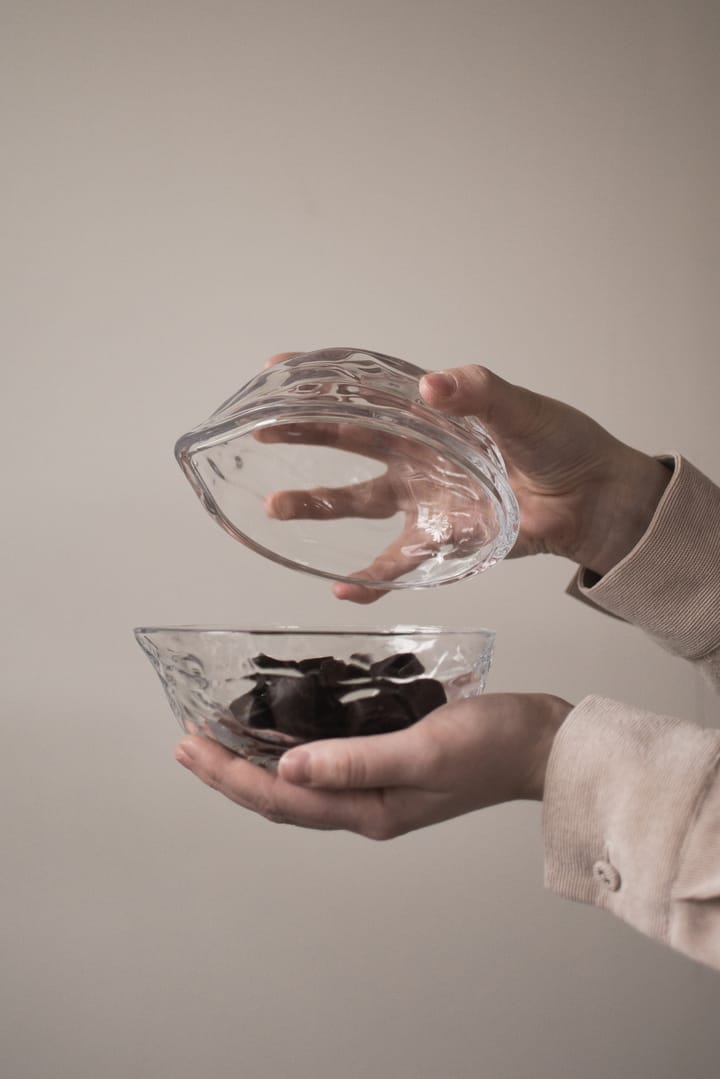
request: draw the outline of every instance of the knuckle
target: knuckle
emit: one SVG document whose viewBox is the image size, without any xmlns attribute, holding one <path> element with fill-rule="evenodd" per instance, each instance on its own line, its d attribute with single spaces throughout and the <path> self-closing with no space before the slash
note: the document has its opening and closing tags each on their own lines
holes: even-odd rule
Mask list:
<svg viewBox="0 0 720 1079">
<path fill-rule="evenodd" d="M 219 769 L 215 767 L 209 767 L 204 774 L 203 779 L 206 784 L 214 790 L 218 791 L 222 791 L 223 787 L 223 778 Z"/>
<path fill-rule="evenodd" d="M 493 379 L 493 375 L 484 365 L 475 364 L 469 366 L 464 369 L 469 386 L 476 392 L 483 392 L 490 388 Z"/>
<path fill-rule="evenodd" d="M 347 752 L 337 756 L 331 763 L 332 778 L 335 785 L 351 789 L 365 786 L 367 771 L 366 763 L 363 756 L 357 752 Z"/>
<path fill-rule="evenodd" d="M 459 385 L 466 398 L 473 408 L 479 409 L 483 418 L 487 421 L 491 421 L 493 410 L 493 385 L 495 381 L 495 375 L 484 366 L 477 364 L 473 364 L 461 369 L 458 378 Z"/>
<path fill-rule="evenodd" d="M 334 491 L 328 487 L 321 487 L 313 490 L 308 500 L 310 508 L 320 517 L 331 517 L 342 511 L 344 507 L 343 493 L 340 491 Z"/>
</svg>

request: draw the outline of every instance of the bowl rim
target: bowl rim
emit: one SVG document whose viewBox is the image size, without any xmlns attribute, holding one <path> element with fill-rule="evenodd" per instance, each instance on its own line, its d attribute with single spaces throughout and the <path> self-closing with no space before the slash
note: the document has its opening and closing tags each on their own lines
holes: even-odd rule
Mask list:
<svg viewBox="0 0 720 1079">
<path fill-rule="evenodd" d="M 496 631 L 483 627 L 469 627 L 453 628 L 437 626 L 424 626 L 400 625 L 388 628 L 338 628 L 302 627 L 293 625 L 253 626 L 234 627 L 230 626 L 201 624 L 184 624 L 180 625 L 152 625 L 135 627 L 132 632 L 136 635 L 150 635 L 169 632 L 176 633 L 275 636 L 330 636 L 339 637 L 354 636 L 359 637 L 430 636 L 470 636 L 492 638 L 496 638 Z"/>
</svg>

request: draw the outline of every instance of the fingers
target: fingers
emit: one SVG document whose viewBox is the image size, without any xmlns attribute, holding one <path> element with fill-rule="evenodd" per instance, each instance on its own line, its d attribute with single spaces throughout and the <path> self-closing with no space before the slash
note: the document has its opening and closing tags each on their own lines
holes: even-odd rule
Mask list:
<svg viewBox="0 0 720 1079">
<path fill-rule="evenodd" d="M 389 589 L 377 589 L 362 585 L 353 584 L 349 582 L 339 581 L 334 584 L 332 588 L 333 594 L 337 599 L 352 602 L 363 605 L 367 605 L 376 602 L 388 593 Z"/>
<path fill-rule="evenodd" d="M 391 484 L 382 478 L 344 488 L 320 488 L 309 491 L 289 491 L 272 493 L 264 502 L 269 516 L 279 520 L 307 519 L 328 520 L 345 518 L 384 519 L 392 517 L 398 509 Z M 368 567 L 355 575 L 360 578 L 380 580 L 392 580 L 417 564 L 402 554 L 402 548 L 397 540 Z M 338 599 L 365 605 L 375 602 L 387 594 L 387 590 L 338 580 L 333 586 L 333 594 Z"/>
<path fill-rule="evenodd" d="M 435 550 L 428 545 L 428 537 L 407 526 L 398 538 L 379 554 L 369 566 L 351 575 L 361 580 L 381 583 L 395 580 L 412 571 L 435 554 Z M 378 591 L 371 585 L 363 586 L 374 592 Z M 371 598 L 364 601 L 371 602 Z"/>
<path fill-rule="evenodd" d="M 420 392 L 429 405 L 451 414 L 462 416 L 475 416 L 494 430 L 506 437 L 519 437 L 529 428 L 535 425 L 539 408 L 544 399 L 531 391 L 508 382 L 486 368 L 477 364 L 424 375 L 420 382 Z"/>
<path fill-rule="evenodd" d="M 423 749 L 422 739 L 417 737 L 417 728 L 411 727 L 405 730 L 384 734 L 313 742 L 286 752 L 279 762 L 278 773 L 281 779 L 293 785 L 328 790 L 371 790 L 383 788 L 414 787 L 420 786 L 428 765 L 428 755 Z"/>
<path fill-rule="evenodd" d="M 319 446 L 346 451 L 386 463 L 408 450 L 407 440 L 402 439 L 368 427 L 346 424 L 307 421 L 300 423 L 280 423 L 260 429 L 254 435 L 256 440 L 265 444 L 277 443 L 310 446 Z"/>
<path fill-rule="evenodd" d="M 333 586 L 333 593 L 336 598 L 366 605 L 375 602 L 387 594 L 388 590 L 381 587 L 382 582 L 396 580 L 416 568 L 436 553 L 428 544 L 427 536 L 410 525 L 404 528 L 400 536 L 382 552 L 369 566 L 355 572 L 352 576 L 362 581 L 378 582 L 379 586 L 340 581 Z"/>
<path fill-rule="evenodd" d="M 184 738 L 176 750 L 176 759 L 204 783 L 240 805 L 275 823 L 293 824 L 302 827 L 325 830 L 344 829 L 368 836 L 380 836 L 386 829 L 382 799 L 377 791 L 322 791 L 291 784 L 284 779 L 242 759 L 210 739 L 198 736 Z"/>
<path fill-rule="evenodd" d="M 303 354 L 302 352 L 294 351 L 289 352 L 284 352 L 275 354 L 267 359 L 264 364 L 264 369 L 270 368 L 286 360 Z"/>
<path fill-rule="evenodd" d="M 276 492 L 267 497 L 265 504 L 268 515 L 279 520 L 295 520 L 300 519 L 331 520 L 347 518 L 383 519 L 393 516 L 397 511 L 390 484 L 382 477 L 378 479 L 338 488 L 317 488 L 310 490 L 292 490 Z"/>
</svg>

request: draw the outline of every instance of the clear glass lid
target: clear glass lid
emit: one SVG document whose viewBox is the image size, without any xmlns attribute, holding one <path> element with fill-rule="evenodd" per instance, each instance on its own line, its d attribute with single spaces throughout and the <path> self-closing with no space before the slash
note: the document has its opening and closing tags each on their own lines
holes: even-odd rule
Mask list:
<svg viewBox="0 0 720 1079">
<path fill-rule="evenodd" d="M 177 440 L 175 456 L 206 509 L 230 535 L 264 556 L 287 567 L 332 579 L 385 589 L 430 587 L 464 578 L 487 568 L 507 555 L 517 538 L 519 512 L 500 453 L 484 428 L 475 420 L 450 417 L 428 406 L 420 397 L 418 383 L 425 371 L 404 361 L 364 350 L 335 348 L 301 354 L 264 370 L 215 411 L 208 421 Z"/>
</svg>

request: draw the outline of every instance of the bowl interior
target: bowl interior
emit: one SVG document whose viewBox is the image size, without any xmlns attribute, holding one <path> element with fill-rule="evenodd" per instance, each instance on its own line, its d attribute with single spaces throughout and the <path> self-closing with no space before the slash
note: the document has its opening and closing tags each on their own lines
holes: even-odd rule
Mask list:
<svg viewBox="0 0 720 1079">
<path fill-rule="evenodd" d="M 403 728 L 440 704 L 482 693 L 493 656 L 494 632 L 483 629 L 454 631 L 415 627 L 373 632 L 275 629 L 248 630 L 207 627 L 143 627 L 135 630 L 136 638 L 156 670 L 174 713 L 185 731 L 207 735 L 255 763 L 272 767 L 288 747 L 317 738 L 376 733 Z"/>
</svg>

